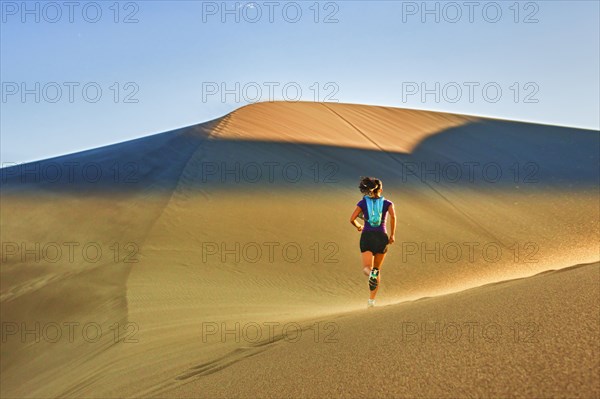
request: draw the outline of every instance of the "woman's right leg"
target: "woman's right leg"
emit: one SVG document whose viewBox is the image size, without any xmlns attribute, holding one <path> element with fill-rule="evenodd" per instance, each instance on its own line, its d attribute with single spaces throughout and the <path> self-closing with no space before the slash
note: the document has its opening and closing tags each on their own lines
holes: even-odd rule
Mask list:
<svg viewBox="0 0 600 399">
<path fill-rule="evenodd" d="M 374 257 L 373 253 L 369 251 L 366 251 L 361 253 L 362 262 L 363 268 L 363 273 L 368 277 L 371 272 L 371 270 L 373 266 Z"/>
</svg>

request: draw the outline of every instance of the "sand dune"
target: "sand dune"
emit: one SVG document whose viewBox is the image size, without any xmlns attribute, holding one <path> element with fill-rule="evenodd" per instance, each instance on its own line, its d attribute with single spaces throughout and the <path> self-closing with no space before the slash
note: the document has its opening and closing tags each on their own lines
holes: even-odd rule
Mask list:
<svg viewBox="0 0 600 399">
<path fill-rule="evenodd" d="M 223 118 L 205 124 L 2 171 L 1 209 L 2 255 L 0 302 L 3 333 L 0 363 L 1 397 L 45 397 L 246 396 L 443 396 L 442 387 L 455 386 L 453 397 L 486 396 L 598 396 L 597 335 L 597 264 L 466 291 L 474 287 L 599 260 L 599 132 L 429 112 L 343 104 L 273 103 L 247 106 Z M 378 302 L 384 307 L 365 314 L 366 283 L 360 271 L 357 233 L 346 222 L 360 196 L 355 186 L 361 175 L 376 175 L 384 180 L 384 195 L 395 203 L 399 217 L 398 239 L 385 262 Z M 475 316 L 484 323 L 540 322 L 541 343 L 530 346 L 484 344 L 400 347 L 394 344 L 396 321 L 468 321 Z M 338 323 L 340 343 L 327 346 L 309 339 L 288 346 L 285 323 L 296 322 L 306 329 L 318 321 Z M 278 344 L 221 338 L 219 328 L 236 326 L 251 328 L 272 326 Z M 389 382 L 370 387 L 365 381 L 379 375 Z M 441 368 L 462 367 L 471 358 L 471 369 L 441 372 Z M 72 339 L 64 323 L 77 323 Z M 401 369 L 415 364 L 414 374 L 402 374 Z M 375 330 L 382 346 L 369 338 Z M 554 323 L 570 323 L 563 331 Z"/>
<path fill-rule="evenodd" d="M 254 335 L 247 334 L 244 356 L 231 353 L 202 368 L 193 367 L 179 376 L 178 386 L 159 395 L 179 398 L 208 397 L 241 398 L 320 397 L 424 397 L 574 397 L 591 398 L 600 395 L 598 373 L 600 350 L 598 329 L 600 310 L 599 263 L 542 274 L 525 279 L 492 284 L 453 294 L 351 313 L 304 324 L 302 330 L 290 327 L 285 337 L 265 335 L 261 344 L 253 344 Z"/>
</svg>

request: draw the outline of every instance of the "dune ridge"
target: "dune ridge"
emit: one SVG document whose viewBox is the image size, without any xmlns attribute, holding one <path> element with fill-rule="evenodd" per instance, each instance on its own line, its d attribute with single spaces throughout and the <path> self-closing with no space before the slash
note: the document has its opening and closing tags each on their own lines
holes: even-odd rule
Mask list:
<svg viewBox="0 0 600 399">
<path fill-rule="evenodd" d="M 420 142 L 430 135 L 452 127 L 460 126 L 480 119 L 463 115 L 373 106 L 364 106 L 352 104 L 299 102 L 299 103 L 273 102 L 253 104 L 243 107 L 223 118 L 216 126 L 210 137 L 221 139 L 252 140 L 306 144 L 328 145 L 376 150 L 383 149 L 396 152 L 409 152 Z"/>
</svg>

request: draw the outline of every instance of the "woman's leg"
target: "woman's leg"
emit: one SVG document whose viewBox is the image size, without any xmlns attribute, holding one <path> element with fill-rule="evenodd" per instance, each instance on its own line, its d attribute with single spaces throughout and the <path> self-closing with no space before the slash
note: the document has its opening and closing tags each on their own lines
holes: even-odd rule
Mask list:
<svg viewBox="0 0 600 399">
<path fill-rule="evenodd" d="M 362 263 L 363 269 L 363 273 L 367 276 L 369 275 L 373 266 L 374 256 L 372 252 L 368 251 L 361 253 Z"/>
<path fill-rule="evenodd" d="M 369 283 L 371 291 L 370 292 L 370 299 L 375 299 L 380 283 L 380 279 L 381 267 L 385 258 L 386 254 L 384 253 L 379 253 L 374 255 L 374 264 L 373 269 L 377 269 L 376 285 L 375 283 L 370 281 Z"/>
</svg>

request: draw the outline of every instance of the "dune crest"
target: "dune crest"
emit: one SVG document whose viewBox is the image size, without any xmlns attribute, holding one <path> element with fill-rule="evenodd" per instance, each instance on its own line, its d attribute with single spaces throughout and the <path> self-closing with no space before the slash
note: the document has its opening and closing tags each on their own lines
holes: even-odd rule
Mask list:
<svg viewBox="0 0 600 399">
<path fill-rule="evenodd" d="M 253 104 L 241 108 L 226 116 L 215 128 L 211 137 L 230 140 L 258 140 L 262 141 L 324 145 L 375 150 L 382 149 L 395 152 L 411 152 L 418 143 L 429 136 L 447 129 L 460 126 L 479 119 L 474 117 L 453 114 L 383 107 L 348 104 L 299 102 L 299 103 L 274 102 Z"/>
</svg>

